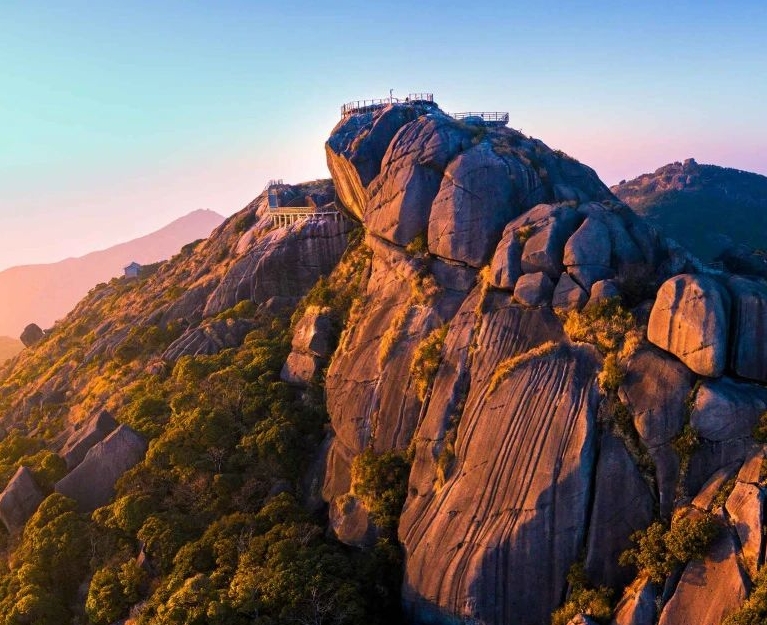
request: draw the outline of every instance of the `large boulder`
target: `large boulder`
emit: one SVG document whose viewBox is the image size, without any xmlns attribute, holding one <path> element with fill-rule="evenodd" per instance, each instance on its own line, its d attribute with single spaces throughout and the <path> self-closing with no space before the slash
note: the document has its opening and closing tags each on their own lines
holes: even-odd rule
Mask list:
<svg viewBox="0 0 767 625">
<path fill-rule="evenodd" d="M 337 332 L 334 328 L 332 319 L 328 311 L 324 312 L 312 307 L 302 317 L 295 327 L 291 351 L 281 372 L 280 376 L 283 381 L 299 386 L 307 386 L 319 373 L 326 364 L 328 359 L 332 352 Z"/>
<path fill-rule="evenodd" d="M 23 343 L 25 347 L 29 347 L 40 341 L 45 335 L 42 329 L 36 324 L 33 323 L 26 326 L 20 337 L 21 342 Z"/>
<path fill-rule="evenodd" d="M 108 503 L 114 495 L 114 485 L 120 477 L 144 458 L 147 448 L 147 444 L 143 437 L 131 428 L 122 424 L 105 439 L 90 449 L 81 463 L 70 473 L 55 484 L 55 491 L 73 499 L 77 502 L 79 510 L 83 512 L 90 512 Z"/>
<path fill-rule="evenodd" d="M 570 236 L 577 227 L 581 217 L 574 208 L 567 206 L 548 206 L 548 217 L 529 227 L 534 230 L 525 243 L 521 259 L 521 268 L 525 273 L 544 272 L 553 280 L 558 279 L 564 268 L 563 263 L 564 247 Z"/>
<path fill-rule="evenodd" d="M 102 440 L 119 425 L 108 411 L 103 410 L 93 415 L 78 428 L 74 430 L 64 443 L 59 453 L 65 460 L 68 470 L 72 470 L 76 466 L 84 459 L 89 449 Z"/>
<path fill-rule="evenodd" d="M 489 279 L 493 287 L 501 289 L 513 290 L 517 280 L 522 274 L 521 259 L 523 244 L 520 240 L 517 227 L 512 221 L 504 230 L 503 234 L 494 254 L 490 267 Z"/>
<path fill-rule="evenodd" d="M 731 276 L 727 285 L 732 298 L 732 308 L 730 366 L 737 375 L 761 382 L 767 382 L 767 287 L 764 283 L 735 276 Z"/>
<path fill-rule="evenodd" d="M 651 312 L 647 331 L 649 341 L 676 356 L 692 370 L 701 375 L 717 377 L 722 375 L 727 364 L 728 330 L 730 310 L 730 298 L 726 290 L 711 276 L 686 274 L 673 277 L 665 282 L 658 291 L 656 300 Z"/>
<path fill-rule="evenodd" d="M 214 355 L 225 349 L 241 345 L 247 334 L 254 328 L 254 324 L 251 320 L 243 318 L 211 319 L 196 327 L 189 328 L 181 336 L 168 346 L 162 356 L 164 361 L 173 362 L 184 356 Z"/>
<path fill-rule="evenodd" d="M 20 466 L 0 496 L 0 519 L 10 534 L 15 535 L 22 531 L 26 522 L 38 508 L 44 497 L 31 472 L 27 467 Z"/>
<path fill-rule="evenodd" d="M 428 241 L 429 251 L 436 256 L 478 267 L 487 263 L 500 239 L 505 225 L 524 208 L 513 203 L 514 179 L 509 176 L 507 162 L 495 153 L 489 144 L 481 143 L 457 156 L 447 167 L 438 192 L 433 203 L 428 226 Z"/>
<path fill-rule="evenodd" d="M 750 436 L 761 415 L 767 411 L 767 390 L 757 385 L 737 382 L 729 378 L 723 378 L 703 382 L 698 389 L 690 416 L 690 423 L 700 436 L 711 441 L 723 441 Z"/>
<path fill-rule="evenodd" d="M 749 581 L 740 568 L 736 543 L 728 530 L 722 528 L 720 535 L 703 560 L 694 560 L 687 565 L 673 595 L 664 608 L 658 625 L 720 625 L 725 618 L 739 608 L 747 596 Z"/>
<path fill-rule="evenodd" d="M 380 175 L 371 182 L 369 189 L 370 199 L 366 207 L 364 219 L 368 231 L 404 247 L 419 235 L 426 235 L 432 203 L 439 191 L 445 169 L 450 161 L 460 152 L 471 147 L 472 133 L 465 126 L 445 115 L 431 115 L 427 119 L 414 121 L 404 126 L 393 139 L 385 155 Z"/>
<path fill-rule="evenodd" d="M 606 224 L 594 216 L 589 216 L 569 238 L 564 249 L 563 262 L 570 272 L 574 274 L 584 289 L 589 290 L 595 281 L 610 277 L 613 273 L 611 269 L 611 245 L 610 232 Z"/>
</svg>

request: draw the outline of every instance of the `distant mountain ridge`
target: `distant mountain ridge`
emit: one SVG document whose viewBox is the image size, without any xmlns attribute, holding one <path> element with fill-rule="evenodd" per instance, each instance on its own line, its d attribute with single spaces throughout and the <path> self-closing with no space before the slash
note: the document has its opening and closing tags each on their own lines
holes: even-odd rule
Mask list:
<svg viewBox="0 0 767 625">
<path fill-rule="evenodd" d="M 11 267 L 0 273 L 0 335 L 17 337 L 28 323 L 34 322 L 44 328 L 63 316 L 94 286 L 121 274 L 123 267 L 132 261 L 145 264 L 166 259 L 178 252 L 183 245 L 197 239 L 207 237 L 211 231 L 223 222 L 224 218 L 215 212 L 207 209 L 196 210 L 145 236 L 76 258 L 68 258 L 59 262 Z"/>
<path fill-rule="evenodd" d="M 681 162 L 670 163 L 649 174 L 644 174 L 630 181 L 623 181 L 610 189 L 613 193 L 669 236 L 706 261 L 711 261 L 733 243 L 744 244 L 759 249 L 767 249 L 767 177 L 755 173 L 712 165 L 701 165 L 691 158 Z"/>
</svg>

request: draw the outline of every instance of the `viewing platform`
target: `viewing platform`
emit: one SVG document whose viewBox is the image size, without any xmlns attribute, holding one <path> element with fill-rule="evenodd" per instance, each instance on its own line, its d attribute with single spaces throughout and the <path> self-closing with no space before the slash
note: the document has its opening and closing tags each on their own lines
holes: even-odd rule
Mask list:
<svg viewBox="0 0 767 625">
<path fill-rule="evenodd" d="M 282 206 L 279 195 L 280 187 L 288 187 L 281 179 L 273 179 L 266 186 L 269 214 L 274 228 L 286 227 L 295 223 L 300 220 L 310 219 L 326 219 L 337 223 L 346 220 L 346 216 L 337 209 L 334 203 L 318 206 L 309 205 L 301 206 Z"/>
<path fill-rule="evenodd" d="M 403 99 L 390 96 L 389 98 L 353 101 L 345 104 L 341 107 L 342 118 L 352 114 L 371 112 L 393 103 L 406 104 L 433 103 L 434 101 L 432 93 L 410 93 L 407 97 Z"/>
<path fill-rule="evenodd" d="M 480 118 L 484 124 L 490 126 L 506 126 L 509 121 L 509 113 L 496 111 L 492 112 L 463 112 L 450 115 L 455 119 L 460 121 L 472 118 Z"/>
</svg>

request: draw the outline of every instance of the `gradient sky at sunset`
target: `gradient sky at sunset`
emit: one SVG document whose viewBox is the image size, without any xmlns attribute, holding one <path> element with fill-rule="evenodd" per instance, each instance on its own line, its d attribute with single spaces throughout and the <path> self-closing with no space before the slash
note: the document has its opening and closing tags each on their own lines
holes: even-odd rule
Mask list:
<svg viewBox="0 0 767 625">
<path fill-rule="evenodd" d="M 0 5 L 0 116 L 0 267 L 78 255 L 147 233 L 192 210 L 205 207 L 229 215 L 249 202 L 272 176 L 292 182 L 326 176 L 323 145 L 345 100 L 431 90 L 444 110 L 509 110 L 512 125 L 591 165 L 609 185 L 685 157 L 767 174 L 767 125 L 763 116 L 767 99 L 767 3 L 763 0 L 719 2 L 665 1 L 515 1 L 273 2 L 218 1 L 45 2 L 4 0 Z"/>
</svg>

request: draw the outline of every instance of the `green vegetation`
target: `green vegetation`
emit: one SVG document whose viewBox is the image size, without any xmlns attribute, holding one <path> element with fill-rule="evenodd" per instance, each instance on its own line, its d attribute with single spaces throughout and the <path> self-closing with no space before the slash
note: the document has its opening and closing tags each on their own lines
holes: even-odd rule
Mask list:
<svg viewBox="0 0 767 625">
<path fill-rule="evenodd" d="M 754 586 L 749 597 L 739 610 L 727 617 L 722 623 L 722 625 L 763 625 L 767 620 L 767 568 L 763 567 L 754 581 Z"/>
<path fill-rule="evenodd" d="M 565 331 L 572 341 L 592 343 L 604 354 L 618 351 L 624 344 L 631 332 L 636 330 L 636 322 L 632 314 L 622 306 L 619 297 L 601 301 L 580 311 L 574 310 L 563 313 L 562 318 Z"/>
<path fill-rule="evenodd" d="M 410 369 L 410 374 L 415 385 L 420 400 L 425 401 L 428 390 L 435 376 L 441 362 L 443 346 L 448 329 L 448 324 L 435 329 L 425 338 L 416 347 Z"/>
<path fill-rule="evenodd" d="M 351 468 L 351 494 L 358 498 L 368 510 L 377 526 L 388 530 L 395 536 L 400 513 L 407 495 L 407 485 L 410 466 L 402 453 L 391 451 L 376 455 L 371 449 L 367 449 L 355 458 Z"/>
<path fill-rule="evenodd" d="M 753 430 L 752 435 L 755 441 L 759 443 L 767 443 L 767 410 L 759 417 L 758 421 Z"/>
<path fill-rule="evenodd" d="M 714 516 L 708 513 L 693 513 L 689 510 L 677 510 L 669 528 L 659 522 L 655 522 L 646 529 L 634 533 L 631 539 L 637 546 L 622 553 L 619 563 L 623 566 L 635 566 L 657 584 L 663 584 L 667 578 L 674 570 L 692 560 L 704 557 L 707 549 L 721 529 Z"/>
<path fill-rule="evenodd" d="M 428 252 L 427 234 L 425 232 L 421 232 L 413 238 L 413 239 L 405 248 L 406 253 L 412 256 L 425 256 Z"/>
<path fill-rule="evenodd" d="M 582 563 L 578 562 L 572 565 L 566 579 L 570 585 L 568 598 L 564 604 L 552 614 L 551 625 L 565 625 L 579 613 L 586 614 L 599 623 L 607 623 L 612 615 L 612 590 L 604 587 L 595 589 L 590 586 Z"/>
</svg>

